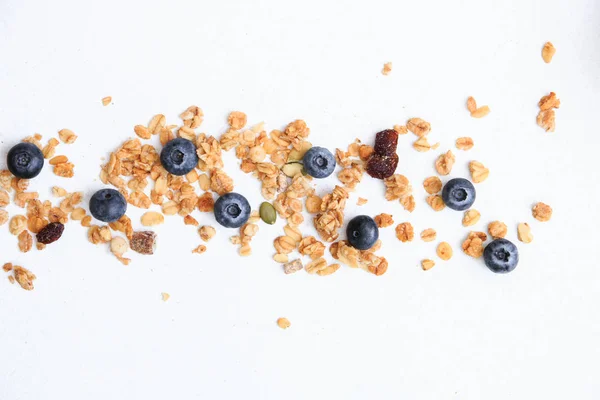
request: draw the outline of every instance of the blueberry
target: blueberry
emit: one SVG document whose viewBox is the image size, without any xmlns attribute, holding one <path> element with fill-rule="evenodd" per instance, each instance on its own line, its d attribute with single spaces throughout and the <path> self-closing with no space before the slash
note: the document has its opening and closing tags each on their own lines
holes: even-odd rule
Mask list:
<svg viewBox="0 0 600 400">
<path fill-rule="evenodd" d="M 121 218 L 125 213 L 127 209 L 127 203 L 123 195 L 119 191 L 112 189 L 103 189 L 96 192 L 91 198 L 89 204 L 90 211 L 94 218 L 104 222 L 114 222 Z"/>
<path fill-rule="evenodd" d="M 359 250 L 366 250 L 371 248 L 377 241 L 379 237 L 379 233 L 377 223 L 370 217 L 365 215 L 361 215 L 353 218 L 348 224 L 346 231 L 347 235 L 347 239 L 351 246 Z"/>
<path fill-rule="evenodd" d="M 454 210 L 461 211 L 469 209 L 476 199 L 476 192 L 472 183 L 466 179 L 460 178 L 454 178 L 446 183 L 442 191 L 442 197 L 445 205 Z"/>
<path fill-rule="evenodd" d="M 484 260 L 487 267 L 494 273 L 508 273 L 515 269 L 519 260 L 519 255 L 517 247 L 511 242 L 505 239 L 502 238 L 496 239 L 486 246 L 484 253 Z"/>
<path fill-rule="evenodd" d="M 229 228 L 238 228 L 247 222 L 250 216 L 251 210 L 249 203 L 245 197 L 237 193 L 228 193 L 221 196 L 217 199 L 214 205 L 214 214 L 218 223 L 223 226 Z"/>
<path fill-rule="evenodd" d="M 160 158 L 162 166 L 171 174 L 180 176 L 188 173 L 196 167 L 198 163 L 198 157 L 194 143 L 189 140 L 182 138 L 177 138 L 168 142 L 161 151 Z"/>
<path fill-rule="evenodd" d="M 307 174 L 315 178 L 324 178 L 332 174 L 336 165 L 335 159 L 332 153 L 328 149 L 316 146 L 308 150 L 303 157 L 304 168 Z"/>
<path fill-rule="evenodd" d="M 11 173 L 18 178 L 29 179 L 36 177 L 42 169 L 44 164 L 44 158 L 42 153 L 36 145 L 24 142 L 16 145 L 9 150 L 7 157 L 7 166 Z"/>
</svg>

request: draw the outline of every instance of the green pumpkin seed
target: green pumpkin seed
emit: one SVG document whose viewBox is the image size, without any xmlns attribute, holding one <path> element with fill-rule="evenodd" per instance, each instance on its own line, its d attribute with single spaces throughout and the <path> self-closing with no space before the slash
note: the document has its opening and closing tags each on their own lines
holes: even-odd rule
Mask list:
<svg viewBox="0 0 600 400">
<path fill-rule="evenodd" d="M 275 223 L 277 218 L 277 214 L 275 209 L 270 202 L 262 202 L 259 209 L 259 214 L 261 218 L 266 224 L 270 224 L 271 225 Z"/>
<path fill-rule="evenodd" d="M 291 178 L 302 172 L 303 166 L 301 163 L 295 162 L 285 164 L 282 168 L 282 172 L 287 176 Z"/>
</svg>

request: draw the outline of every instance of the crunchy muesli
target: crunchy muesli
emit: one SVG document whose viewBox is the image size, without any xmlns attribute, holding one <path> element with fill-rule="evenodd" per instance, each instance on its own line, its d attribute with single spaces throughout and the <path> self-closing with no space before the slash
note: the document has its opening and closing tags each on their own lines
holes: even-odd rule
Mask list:
<svg viewBox="0 0 600 400">
<path fill-rule="evenodd" d="M 484 248 L 483 244 L 487 239 L 487 235 L 483 232 L 479 232 L 471 231 L 468 236 L 465 240 L 462 245 L 463 252 L 468 255 L 474 258 L 478 258 L 482 256 Z"/>
<path fill-rule="evenodd" d="M 396 237 L 402 242 L 409 242 L 413 240 L 414 236 L 414 230 L 412 224 L 409 222 L 405 222 L 397 225 L 395 229 L 396 233 Z"/>
<path fill-rule="evenodd" d="M 537 202 L 532 209 L 532 213 L 533 217 L 539 221 L 543 222 L 547 222 L 551 219 L 553 210 L 550 206 L 542 202 Z"/>
<path fill-rule="evenodd" d="M 449 243 L 445 242 L 441 242 L 437 247 L 436 252 L 439 258 L 443 260 L 448 260 L 452 258 L 453 252 L 452 248 Z"/>
<path fill-rule="evenodd" d="M 437 236 L 437 234 L 435 230 L 431 228 L 429 228 L 424 230 L 423 230 L 420 235 L 422 240 L 426 242 L 429 242 L 435 240 Z"/>
<path fill-rule="evenodd" d="M 530 226 L 526 223 L 519 223 L 517 228 L 518 238 L 521 242 L 526 243 L 531 243 L 533 239 L 533 235 L 532 235 Z"/>
<path fill-rule="evenodd" d="M 384 213 L 382 213 L 374 217 L 374 219 L 376 223 L 379 228 L 385 228 L 390 226 L 393 225 L 394 221 L 392 215 Z"/>
<path fill-rule="evenodd" d="M 496 239 L 499 238 L 503 238 L 506 236 L 508 229 L 505 223 L 498 221 L 494 221 L 488 224 L 488 232 L 492 238 Z"/>
</svg>

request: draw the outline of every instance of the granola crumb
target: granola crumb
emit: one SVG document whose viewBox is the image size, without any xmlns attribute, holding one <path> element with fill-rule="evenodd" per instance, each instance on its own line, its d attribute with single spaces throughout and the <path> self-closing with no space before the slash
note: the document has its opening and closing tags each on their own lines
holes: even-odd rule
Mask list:
<svg viewBox="0 0 600 400">
<path fill-rule="evenodd" d="M 476 100 L 471 96 L 469 96 L 466 103 L 468 111 L 471 113 L 473 113 L 477 108 Z"/>
<path fill-rule="evenodd" d="M 518 238 L 521 242 L 526 243 L 531 243 L 533 239 L 533 235 L 532 235 L 530 226 L 526 223 L 519 223 L 517 228 Z"/>
<path fill-rule="evenodd" d="M 432 260 L 428 259 L 424 259 L 423 261 L 422 259 L 421 265 L 423 270 L 426 271 L 434 267 L 435 266 L 435 262 Z"/>
<path fill-rule="evenodd" d="M 127 242 L 124 238 L 116 236 L 117 237 L 113 237 L 110 243 L 110 249 L 114 256 L 121 257 L 129 248 L 129 246 Z"/>
<path fill-rule="evenodd" d="M 9 274 L 8 279 L 11 284 L 14 284 L 15 283 L 15 279 L 14 276 L 10 275 Z"/>
<path fill-rule="evenodd" d="M 462 245 L 463 252 L 468 255 L 474 258 L 480 258 L 483 254 L 484 248 L 483 244 L 487 239 L 487 235 L 483 232 L 479 232 L 471 231 L 468 236 L 465 240 Z"/>
<path fill-rule="evenodd" d="M 232 129 L 237 130 L 241 129 L 246 125 L 247 121 L 247 117 L 245 113 L 238 111 L 234 111 L 229 114 L 228 119 L 228 123 Z"/>
<path fill-rule="evenodd" d="M 392 69 L 392 62 L 388 62 L 386 63 L 385 63 L 382 70 L 382 74 L 384 75 L 388 75 L 391 73 Z"/>
<path fill-rule="evenodd" d="M 5 263 L 2 268 L 4 272 L 10 272 L 13 268 L 13 264 L 11 263 Z"/>
<path fill-rule="evenodd" d="M 472 179 L 474 183 L 480 183 L 484 181 L 488 178 L 490 170 L 481 163 L 477 161 L 471 161 L 469 164 L 469 168 Z"/>
<path fill-rule="evenodd" d="M 57 186 L 54 186 L 52 189 L 52 193 L 54 197 L 56 197 L 60 198 L 65 197 L 68 193 L 65 189 Z"/>
<path fill-rule="evenodd" d="M 392 215 L 384 213 L 380 213 L 382 214 L 377 215 L 374 219 L 376 223 L 379 228 L 385 228 L 390 226 L 393 225 L 394 221 Z"/>
<path fill-rule="evenodd" d="M 418 137 L 422 137 L 428 134 L 431 130 L 431 124 L 428 122 L 420 118 L 412 118 L 408 120 L 406 127 L 409 131 L 413 133 Z"/>
<path fill-rule="evenodd" d="M 471 117 L 476 118 L 482 118 L 486 116 L 490 113 L 490 109 L 489 106 L 485 105 L 484 105 L 471 112 Z"/>
<path fill-rule="evenodd" d="M 205 245 L 200 245 L 191 251 L 193 252 L 191 253 L 200 254 L 204 254 L 202 253 L 206 252 L 207 248 Z"/>
<path fill-rule="evenodd" d="M 167 292 L 162 292 L 161 295 L 161 300 L 164 302 L 168 301 L 170 297 L 170 294 L 166 293 Z"/>
<path fill-rule="evenodd" d="M 199 230 L 199 234 L 202 240 L 206 242 L 210 241 L 215 235 L 216 234 L 216 230 L 215 228 L 211 226 L 205 225 L 206 226 L 202 226 Z"/>
<path fill-rule="evenodd" d="M 304 268 L 300 259 L 299 259 L 294 260 L 289 262 L 287 262 L 283 265 L 284 273 L 287 274 L 292 274 Z"/>
<path fill-rule="evenodd" d="M 408 128 L 404 125 L 399 125 L 397 124 L 393 126 L 393 128 L 399 135 L 403 135 L 408 133 Z"/>
<path fill-rule="evenodd" d="M 426 178 L 423 182 L 423 186 L 425 190 L 428 194 L 435 194 L 439 193 L 442 189 L 442 182 L 439 177 L 435 176 L 433 176 Z"/>
<path fill-rule="evenodd" d="M 431 195 L 427 197 L 426 201 L 434 211 L 438 212 L 444 209 L 445 208 L 445 204 L 441 196 L 437 194 L 433 195 Z"/>
<path fill-rule="evenodd" d="M 426 152 L 439 146 L 439 143 L 434 144 L 436 145 L 431 145 L 428 141 L 427 137 L 423 136 L 416 140 L 413 144 L 413 148 L 419 152 Z"/>
<path fill-rule="evenodd" d="M 161 213 L 153 211 L 151 211 L 144 213 L 141 217 L 141 222 L 143 226 L 155 226 L 164 223 L 164 217 Z"/>
<path fill-rule="evenodd" d="M 553 210 L 550 206 L 542 202 L 537 202 L 532 209 L 532 213 L 533 217 L 539 221 L 543 222 L 547 222 L 551 219 Z"/>
<path fill-rule="evenodd" d="M 430 242 L 436 239 L 437 234 L 435 230 L 436 229 L 429 228 L 424 230 L 423 230 L 420 235 L 422 240 L 426 242 Z"/>
<path fill-rule="evenodd" d="M 492 238 L 496 239 L 499 238 L 504 238 L 506 235 L 508 230 L 506 224 L 502 222 L 498 221 L 492 221 L 488 226 L 488 232 Z"/>
<path fill-rule="evenodd" d="M 438 173 L 439 174 L 444 176 L 449 175 L 455 162 L 455 157 L 451 150 L 449 150 L 444 154 L 440 155 L 437 159 L 435 163 L 435 168 Z"/>
<path fill-rule="evenodd" d="M 72 131 L 69 129 L 63 129 L 58 132 L 60 140 L 64 143 L 69 144 L 71 144 L 75 142 L 78 136 Z"/>
<path fill-rule="evenodd" d="M 465 211 L 462 221 L 462 225 L 466 227 L 475 225 L 479 220 L 481 215 L 480 214 L 477 210 L 473 209 L 468 209 L 470 210 Z"/>
<path fill-rule="evenodd" d="M 540 111 L 536 119 L 536 123 L 541 127 L 547 132 L 554 132 L 556 127 L 555 116 L 555 111 L 551 109 L 552 110 Z"/>
<path fill-rule="evenodd" d="M 112 102 L 112 98 L 111 96 L 107 96 L 103 98 L 102 97 L 102 102 L 103 106 L 107 106 Z"/>
<path fill-rule="evenodd" d="M 291 325 L 290 321 L 286 318 L 281 318 L 277 319 L 277 325 L 282 329 L 288 329 Z"/>
<path fill-rule="evenodd" d="M 396 237 L 402 242 L 409 242 L 413 240 L 414 236 L 414 230 L 412 224 L 409 222 L 405 222 L 397 225 L 395 229 L 396 233 Z"/>
<path fill-rule="evenodd" d="M 184 218 L 184 224 L 186 225 L 199 226 L 199 222 L 193 217 L 190 215 L 186 215 Z"/>
<path fill-rule="evenodd" d="M 369 200 L 361 197 L 360 196 L 357 200 L 357 205 L 360 206 L 361 206 L 367 203 L 368 201 Z"/>
<path fill-rule="evenodd" d="M 456 140 L 455 144 L 457 149 L 465 151 L 469 150 L 474 147 L 474 142 L 472 138 L 468 137 L 461 137 L 457 139 Z"/>
<path fill-rule="evenodd" d="M 438 246 L 436 252 L 439 258 L 446 261 L 452 258 L 453 252 L 452 248 L 449 243 L 445 242 L 441 242 Z"/>
<path fill-rule="evenodd" d="M 24 290 L 28 290 L 29 291 L 34 289 L 33 281 L 37 278 L 32 272 L 20 266 L 14 266 L 13 270 L 14 272 L 14 278 Z"/>
<path fill-rule="evenodd" d="M 542 57 L 545 63 L 550 63 L 552 60 L 556 52 L 556 48 L 554 46 L 551 42 L 546 42 L 543 47 L 542 50 Z"/>
</svg>

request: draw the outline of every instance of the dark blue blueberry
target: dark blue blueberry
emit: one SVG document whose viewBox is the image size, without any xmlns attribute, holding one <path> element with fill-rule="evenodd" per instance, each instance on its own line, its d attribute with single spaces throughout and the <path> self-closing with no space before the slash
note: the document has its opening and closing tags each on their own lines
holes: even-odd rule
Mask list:
<svg viewBox="0 0 600 400">
<path fill-rule="evenodd" d="M 229 228 L 238 228 L 247 222 L 250 216 L 251 210 L 249 203 L 245 197 L 237 193 L 228 193 L 221 196 L 217 199 L 214 205 L 214 214 L 218 223 L 223 226 Z"/>
<path fill-rule="evenodd" d="M 180 176 L 188 173 L 196 167 L 198 163 L 198 157 L 194 143 L 189 140 L 182 138 L 177 138 L 168 142 L 161 151 L 160 158 L 162 166 L 171 174 Z"/>
<path fill-rule="evenodd" d="M 127 203 L 123 195 L 119 191 L 112 189 L 101 189 L 94 194 L 91 198 L 89 204 L 90 211 L 94 218 L 107 223 L 116 221 L 124 215 L 127 209 Z"/>
<path fill-rule="evenodd" d="M 499 273 L 508 273 L 515 269 L 519 261 L 519 255 L 517 247 L 511 242 L 505 239 L 501 238 L 500 239 L 496 239 L 486 246 L 484 253 L 484 260 L 486 265 L 492 272 Z"/>
<path fill-rule="evenodd" d="M 327 177 L 332 174 L 335 168 L 336 164 L 335 158 L 329 150 L 316 146 L 308 150 L 303 157 L 303 163 L 306 173 L 311 176 L 318 179 Z"/>
<path fill-rule="evenodd" d="M 365 250 L 369 249 L 377 242 L 379 235 L 378 227 L 375 221 L 370 217 L 365 215 L 361 215 L 353 218 L 348 224 L 346 231 L 347 235 L 347 239 L 351 246 L 359 250 Z"/>
<path fill-rule="evenodd" d="M 476 198 L 476 192 L 472 183 L 466 179 L 460 178 L 454 178 L 446 183 L 442 191 L 442 197 L 445 205 L 454 210 L 461 211 L 469 209 L 473 204 Z"/>
<path fill-rule="evenodd" d="M 9 150 L 7 157 L 7 166 L 11 173 L 18 178 L 29 179 L 36 177 L 42 169 L 44 164 L 44 158 L 42 153 L 36 145 L 24 142 L 16 145 Z"/>
</svg>

